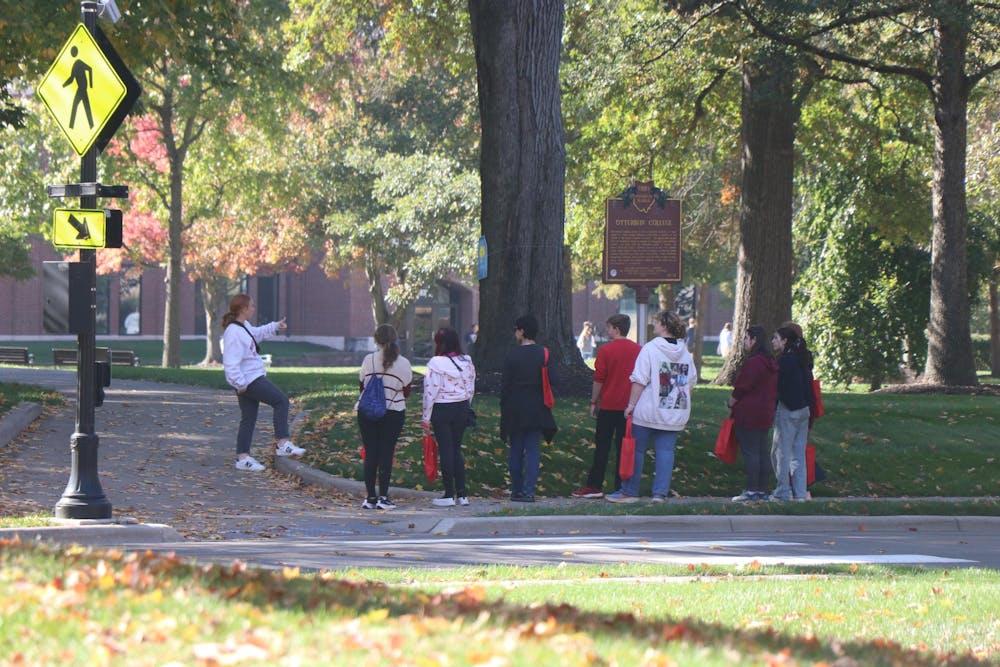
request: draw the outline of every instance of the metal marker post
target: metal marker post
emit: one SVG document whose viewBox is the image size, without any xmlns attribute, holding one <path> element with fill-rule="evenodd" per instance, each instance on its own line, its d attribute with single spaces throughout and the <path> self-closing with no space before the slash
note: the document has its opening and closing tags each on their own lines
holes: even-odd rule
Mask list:
<svg viewBox="0 0 1000 667">
<path fill-rule="evenodd" d="M 112 506 L 103 491 L 98 475 L 97 457 L 99 441 L 95 427 L 95 421 L 96 299 L 96 251 L 80 249 L 79 261 L 86 264 L 87 296 L 89 303 L 84 331 L 78 332 L 77 399 L 78 399 L 76 429 L 71 438 L 71 472 L 67 486 L 55 507 L 55 516 L 59 518 L 78 519 L 111 519 Z M 92 146 L 81 159 L 81 183 L 97 183 L 97 146 Z M 84 0 L 81 4 L 82 23 L 92 35 L 97 25 L 98 2 L 91 0 Z M 95 209 L 97 205 L 96 187 L 95 194 L 80 196 L 81 209 Z"/>
<path fill-rule="evenodd" d="M 633 286 L 637 307 L 637 324 L 636 322 L 637 342 L 640 345 L 644 345 L 647 341 L 646 337 L 647 329 L 647 310 L 649 295 L 649 286 Z"/>
</svg>

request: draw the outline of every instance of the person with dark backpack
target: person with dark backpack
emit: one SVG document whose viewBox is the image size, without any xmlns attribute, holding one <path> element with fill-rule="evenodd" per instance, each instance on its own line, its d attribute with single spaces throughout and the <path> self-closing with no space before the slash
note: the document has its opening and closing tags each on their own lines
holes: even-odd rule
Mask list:
<svg viewBox="0 0 1000 667">
<path fill-rule="evenodd" d="M 406 401 L 412 386 L 412 369 L 409 361 L 400 354 L 396 330 L 387 323 L 376 327 L 374 337 L 377 347 L 376 351 L 366 356 L 359 372 L 360 396 L 357 407 L 357 417 L 365 452 L 364 461 L 364 474 L 367 496 L 361 508 L 391 510 L 397 507 L 389 495 L 389 489 L 395 448 L 404 424 Z M 376 495 L 376 480 L 378 484 L 378 495 Z"/>
</svg>

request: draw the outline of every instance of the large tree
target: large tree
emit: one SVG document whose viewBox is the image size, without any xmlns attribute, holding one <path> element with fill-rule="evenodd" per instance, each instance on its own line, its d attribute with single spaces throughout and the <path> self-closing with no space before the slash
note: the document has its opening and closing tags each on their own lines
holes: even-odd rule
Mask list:
<svg viewBox="0 0 1000 667">
<path fill-rule="evenodd" d="M 560 98 L 559 71 L 564 6 L 561 0 L 495 2 L 491 0 L 468 0 L 475 48 L 482 133 L 480 167 L 481 189 L 481 226 L 488 245 L 488 276 L 480 282 L 480 332 L 476 347 L 477 367 L 487 372 L 499 370 L 512 339 L 512 319 L 529 312 L 538 318 L 541 329 L 540 338 L 550 349 L 554 366 L 583 368 L 573 339 L 564 250 L 565 154 Z"/>
<path fill-rule="evenodd" d="M 143 85 L 142 106 L 156 126 L 145 130 L 157 132 L 165 150 L 164 161 L 151 167 L 134 156 L 129 165 L 135 169 L 125 171 L 154 193 L 161 205 L 168 233 L 163 365 L 173 367 L 180 365 L 180 283 L 183 273 L 184 235 L 188 205 L 198 206 L 186 200 L 185 178 L 189 157 L 211 126 L 223 120 L 236 100 L 254 101 L 245 106 L 256 110 L 251 121 L 265 124 L 273 120 L 269 93 L 294 83 L 294 78 L 281 71 L 282 49 L 275 47 L 282 37 L 276 29 L 285 13 L 285 3 L 280 0 L 261 0 L 251 3 L 214 2 L 166 4 L 139 0 L 128 8 L 128 15 L 112 37 L 121 44 L 121 53 Z M 128 139 L 135 139 L 136 128 L 128 127 Z"/>
<path fill-rule="evenodd" d="M 924 86 L 932 103 L 935 134 L 932 191 L 932 238 L 929 346 L 924 376 L 928 382 L 959 385 L 978 383 L 971 345 L 968 268 L 968 215 L 966 195 L 966 156 L 969 96 L 977 84 L 1000 68 L 996 35 L 1000 27 L 1000 4 L 967 0 L 929 0 L 925 2 L 886 0 L 862 3 L 846 0 L 821 4 L 779 3 L 760 0 L 734 0 L 731 4 L 766 38 L 819 56 L 885 74 L 910 78 Z"/>
</svg>

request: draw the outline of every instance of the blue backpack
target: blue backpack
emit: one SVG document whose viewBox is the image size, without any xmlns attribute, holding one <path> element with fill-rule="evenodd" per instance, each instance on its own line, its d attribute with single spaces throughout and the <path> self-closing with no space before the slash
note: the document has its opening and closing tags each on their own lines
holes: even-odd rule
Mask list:
<svg viewBox="0 0 1000 667">
<path fill-rule="evenodd" d="M 380 375 L 375 373 L 373 368 L 373 372 L 360 397 L 358 405 L 358 410 L 361 415 L 367 419 L 372 420 L 377 420 L 383 418 L 386 412 L 386 401 L 384 384 Z"/>
</svg>

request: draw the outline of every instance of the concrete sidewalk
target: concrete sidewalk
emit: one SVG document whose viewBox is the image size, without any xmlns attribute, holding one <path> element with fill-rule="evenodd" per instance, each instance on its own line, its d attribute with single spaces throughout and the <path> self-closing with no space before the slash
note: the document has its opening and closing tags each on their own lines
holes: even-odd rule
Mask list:
<svg viewBox="0 0 1000 667">
<path fill-rule="evenodd" d="M 511 505 L 506 499 L 473 498 L 469 507 L 437 508 L 429 502 L 437 493 L 393 488 L 398 509 L 391 512 L 362 510 L 363 483 L 334 477 L 291 459 L 273 457 L 269 408 L 261 409 L 253 454 L 269 467 L 263 474 L 235 471 L 235 432 L 240 414 L 232 392 L 176 385 L 115 380 L 96 416 L 99 450 L 99 477 L 116 519 L 114 525 L 68 525 L 46 529 L 0 530 L 0 538 L 18 533 L 24 539 L 43 538 L 94 544 L 156 543 L 184 538 L 195 540 L 265 539 L 278 537 L 329 538 L 346 535 L 481 534 L 525 534 L 617 529 L 634 530 L 640 525 L 695 530 L 713 520 L 721 530 L 761 529 L 765 523 L 779 529 L 814 529 L 818 521 L 858 524 L 895 530 L 927 522 L 960 530 L 971 521 L 993 522 L 1000 528 L 1000 518 L 914 517 L 826 517 L 762 516 L 758 517 L 596 516 L 482 517 Z M 34 512 L 50 515 L 65 489 L 70 470 L 70 438 L 75 428 L 75 371 L 1 368 L 0 380 L 51 387 L 68 395 L 68 403 L 43 415 L 5 447 L 0 440 L 0 512 L 10 515 Z M 566 498 L 540 499 L 535 507 L 554 507 L 604 502 Z M 673 502 L 690 502 L 725 499 L 690 498 Z"/>
</svg>

